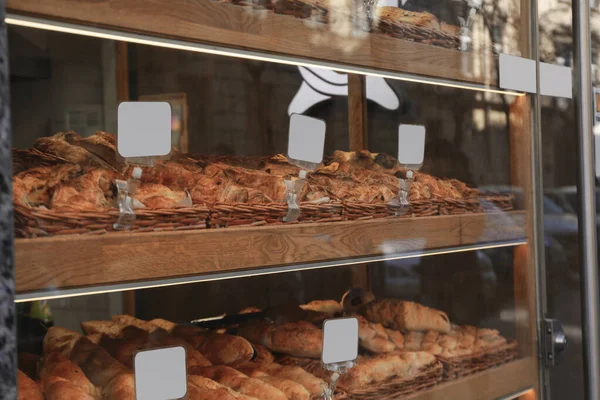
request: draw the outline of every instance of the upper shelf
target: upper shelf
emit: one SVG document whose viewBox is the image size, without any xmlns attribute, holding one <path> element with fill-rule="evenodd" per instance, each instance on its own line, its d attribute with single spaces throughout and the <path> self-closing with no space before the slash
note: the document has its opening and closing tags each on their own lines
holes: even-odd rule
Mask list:
<svg viewBox="0 0 600 400">
<path fill-rule="evenodd" d="M 318 65 L 322 63 L 348 71 L 405 74 L 465 82 L 482 86 L 496 87 L 496 56 L 487 51 L 467 52 L 415 42 L 377 34 L 366 34 L 347 43 L 326 29 L 327 25 L 265 11 L 252 11 L 245 7 L 208 0 L 183 1 L 179 0 L 166 3 L 162 0 L 101 1 L 85 0 L 57 0 L 41 2 L 37 0 L 7 0 L 7 12 L 16 14 L 131 33 L 216 46 L 212 50 L 219 51 L 223 48 L 237 50 L 252 58 L 251 52 L 256 52 L 263 58 L 273 57 L 275 61 Z M 208 46 L 199 51 L 212 51 Z"/>
<path fill-rule="evenodd" d="M 23 300 L 42 297 L 59 297 L 79 292 L 95 292 L 190 282 L 206 279 L 212 279 L 249 274 L 276 272 L 370 261 L 497 245 L 517 244 L 525 241 L 525 213 L 520 211 L 504 213 L 476 214 L 411 218 L 398 218 L 328 223 L 279 225 L 248 228 L 236 228 L 154 233 L 117 233 L 100 236 L 68 236 L 34 239 L 17 239 L 16 244 L 16 278 L 17 300 Z"/>
</svg>

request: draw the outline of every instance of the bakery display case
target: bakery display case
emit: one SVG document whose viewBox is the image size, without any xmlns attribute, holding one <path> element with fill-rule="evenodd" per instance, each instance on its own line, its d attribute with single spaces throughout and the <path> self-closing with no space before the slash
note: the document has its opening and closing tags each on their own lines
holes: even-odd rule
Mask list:
<svg viewBox="0 0 600 400">
<path fill-rule="evenodd" d="M 535 7 L 528 1 L 247 1 L 160 1 L 7 0 L 6 11 L 10 80 L 12 206 L 14 214 L 14 274 L 17 315 L 18 399 L 359 399 L 544 399 L 545 335 L 540 330 L 544 239 L 540 227 L 538 95 L 506 78 L 514 65 L 522 65 L 524 77 L 536 62 Z M 349 340 L 352 345 L 337 349 L 355 355 L 329 363 L 328 348 Z M 330 333 L 337 322 L 354 328 Z"/>
</svg>

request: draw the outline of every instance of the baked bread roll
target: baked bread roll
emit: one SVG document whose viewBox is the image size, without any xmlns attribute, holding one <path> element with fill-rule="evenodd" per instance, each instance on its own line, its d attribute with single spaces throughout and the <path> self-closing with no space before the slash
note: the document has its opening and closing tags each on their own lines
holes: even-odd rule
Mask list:
<svg viewBox="0 0 600 400">
<path fill-rule="evenodd" d="M 254 356 L 252 360 L 255 361 L 260 362 L 271 363 L 275 361 L 275 357 L 269 349 L 268 349 L 264 346 L 254 343 L 252 343 L 255 352 Z"/>
<path fill-rule="evenodd" d="M 55 327 L 51 327 L 45 336 L 43 346 L 45 355 L 53 352 L 57 352 L 68 358 L 80 367 L 87 377 L 93 384 L 102 388 L 111 387 L 111 382 L 122 374 L 131 374 L 130 370 L 110 356 L 108 352 L 79 333 L 63 328 Z M 122 396 L 136 396 L 134 391 Z M 121 392 L 125 392 L 124 388 Z"/>
<path fill-rule="evenodd" d="M 319 378 L 299 367 L 295 366 L 285 366 L 275 363 L 249 362 L 236 366 L 237 369 L 246 374 L 251 374 L 257 371 L 261 371 L 273 376 L 290 380 L 298 383 L 308 390 L 311 396 L 321 396 L 323 389 L 328 386 L 323 380 Z"/>
<path fill-rule="evenodd" d="M 360 313 L 367 318 L 370 322 L 379 323 L 388 328 L 404 331 L 422 331 L 433 330 L 442 333 L 448 333 L 451 329 L 449 318 L 444 312 L 418 304 L 413 302 L 393 299 L 384 299 L 382 300 L 375 300 L 361 307 Z"/>
<path fill-rule="evenodd" d="M 381 324 L 372 323 L 368 322 L 365 318 L 359 315 L 360 316 L 354 316 L 357 318 L 359 325 L 358 333 L 360 346 L 365 349 L 374 353 L 386 353 L 401 349 L 397 345 L 395 342 L 390 339 L 384 328 Z"/>
<path fill-rule="evenodd" d="M 377 7 L 377 16 L 379 20 L 391 23 L 402 23 L 426 28 L 434 30 L 440 30 L 440 25 L 438 20 L 433 14 L 426 12 L 418 12 L 405 10 L 401 8 L 390 6 L 383 6 L 381 7 Z"/>
<path fill-rule="evenodd" d="M 254 357 L 254 350 L 251 344 L 245 339 L 239 336 L 215 333 L 202 331 L 200 328 L 177 325 L 169 321 L 160 319 L 156 319 L 149 322 L 167 331 L 172 335 L 180 338 L 186 341 L 203 354 L 213 365 L 229 365 L 242 362 L 249 361 Z"/>
<path fill-rule="evenodd" d="M 85 392 L 73 383 L 59 376 L 52 376 L 42 381 L 45 398 L 47 400 L 98 400 L 101 398 L 92 396 Z"/>
<path fill-rule="evenodd" d="M 91 383 L 77 364 L 76 364 L 61 354 L 56 352 L 54 353 L 45 354 L 40 363 L 41 366 L 39 374 L 42 381 L 46 381 L 53 377 L 59 377 L 68 381 L 93 398 L 98 398 L 100 394 L 100 390 Z"/>
<path fill-rule="evenodd" d="M 119 400 L 136 400 L 135 383 L 135 379 L 133 373 L 127 373 L 120 374 L 114 377 L 110 382 L 103 390 L 103 399 L 112 400 L 112 399 Z"/>
<path fill-rule="evenodd" d="M 438 362 L 434 356 L 425 352 L 395 352 L 378 355 L 371 357 L 360 357 L 357 365 L 346 374 L 342 375 L 339 383 L 341 387 L 349 389 L 356 389 L 379 384 L 389 380 L 398 378 L 403 379 L 410 378 L 426 370 Z"/>
<path fill-rule="evenodd" d="M 190 370 L 190 374 L 202 376 L 213 380 L 241 393 L 258 399 L 271 400 L 287 400 L 287 396 L 280 390 L 260 380 L 251 378 L 239 371 L 227 366 L 214 366 L 210 367 L 196 367 Z"/>
<path fill-rule="evenodd" d="M 44 400 L 44 397 L 39 387 L 35 382 L 19 369 L 17 371 L 17 400 Z"/>
<path fill-rule="evenodd" d="M 279 325 L 273 323 L 265 320 L 255 320 L 242 325 L 239 328 L 238 333 L 247 339 L 251 342 L 260 344 L 275 352 L 301 357 L 320 358 L 322 351 L 322 346 L 323 334 L 321 329 L 310 323 L 304 321 L 290 322 Z"/>
<path fill-rule="evenodd" d="M 228 387 L 220 384 L 210 379 L 197 375 L 188 375 L 188 390 L 192 386 L 192 391 L 188 393 L 188 400 L 212 400 L 216 399 L 223 400 L 256 400 L 256 397 L 251 397 L 235 391 Z"/>
<path fill-rule="evenodd" d="M 133 358 L 138 350 L 149 349 L 164 346 L 183 346 L 186 351 L 186 360 L 188 368 L 195 366 L 207 366 L 212 365 L 207 358 L 190 344 L 184 340 L 169 335 L 166 331 L 143 321 L 134 318 L 136 325 L 145 327 L 147 331 L 134 326 L 128 326 L 116 322 L 108 321 L 89 321 L 86 323 L 82 323 L 82 329 L 86 332 L 102 333 L 105 336 L 99 340 L 98 344 L 107 350 L 111 356 L 130 368 L 133 368 Z"/>
<path fill-rule="evenodd" d="M 310 400 L 311 396 L 310 392 L 300 384 L 288 379 L 272 376 L 263 371 L 255 370 L 246 375 L 252 378 L 258 379 L 280 390 L 287 396 L 289 400 Z"/>
<path fill-rule="evenodd" d="M 329 314 L 333 315 L 342 312 L 342 305 L 338 301 L 332 300 L 316 300 L 300 306 L 302 309 L 307 310 Z"/>
</svg>

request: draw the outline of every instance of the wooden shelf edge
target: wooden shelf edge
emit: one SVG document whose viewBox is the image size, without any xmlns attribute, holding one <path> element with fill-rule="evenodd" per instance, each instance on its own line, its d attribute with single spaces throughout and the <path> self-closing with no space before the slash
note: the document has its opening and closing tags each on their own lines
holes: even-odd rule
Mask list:
<svg viewBox="0 0 600 400">
<path fill-rule="evenodd" d="M 120 31 L 237 49 L 258 51 L 268 57 L 273 54 L 303 59 L 307 62 L 318 60 L 346 67 L 370 68 L 379 71 L 416 75 L 497 87 L 495 68 L 498 58 L 490 52 L 467 52 L 414 42 L 378 34 L 370 34 L 361 39 L 341 38 L 331 33 L 323 23 L 322 30 L 309 27 L 306 20 L 278 14 L 261 12 L 250 13 L 247 8 L 208 0 L 189 2 L 178 2 L 166 14 L 162 0 L 131 0 L 127 2 L 106 2 L 75 0 L 54 0 L 50 2 L 40 2 L 36 0 L 8 0 L 6 8 L 9 13 Z M 348 51 L 348 46 L 353 47 L 353 51 Z"/>
<path fill-rule="evenodd" d="M 409 400 L 445 400 L 449 399 L 472 400 L 492 400 L 506 397 L 534 387 L 536 386 L 535 377 L 535 370 L 537 366 L 532 357 L 521 359 L 466 377 L 438 385 L 426 391 L 416 393 L 402 399 Z"/>
<path fill-rule="evenodd" d="M 279 225 L 247 228 L 211 229 L 206 230 L 151 233 L 118 233 L 99 236 L 69 236 L 16 240 L 15 247 L 17 294 L 62 290 L 94 286 L 115 285 L 134 282 L 148 282 L 164 279 L 194 277 L 205 275 L 289 266 L 340 262 L 340 264 L 370 257 L 390 258 L 432 250 L 442 252 L 476 245 L 489 246 L 494 244 L 525 240 L 525 211 L 515 211 L 506 213 L 472 214 L 411 218 L 397 218 L 329 223 Z"/>
</svg>

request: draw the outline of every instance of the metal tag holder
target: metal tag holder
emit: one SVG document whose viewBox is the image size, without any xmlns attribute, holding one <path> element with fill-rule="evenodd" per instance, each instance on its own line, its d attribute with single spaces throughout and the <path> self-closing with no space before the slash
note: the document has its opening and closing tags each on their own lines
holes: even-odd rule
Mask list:
<svg viewBox="0 0 600 400">
<path fill-rule="evenodd" d="M 139 187 L 142 171 L 140 167 L 135 167 L 132 172 L 132 176 L 128 181 L 118 180 L 115 181 L 118 191 L 119 213 L 118 221 L 112 226 L 116 230 L 131 230 L 136 219 L 134 208 L 134 198 L 138 187 Z"/>
</svg>

